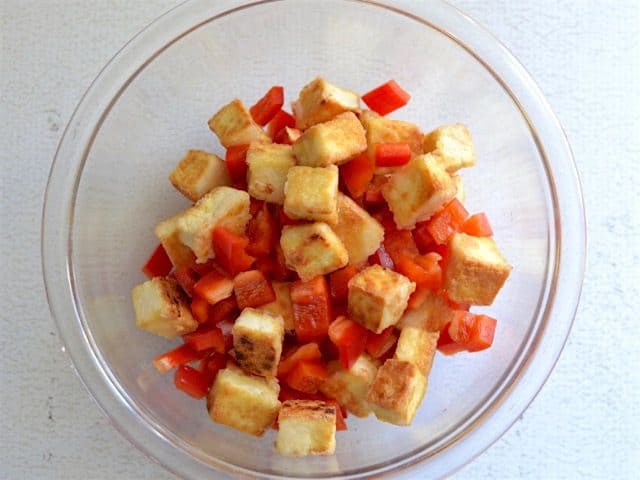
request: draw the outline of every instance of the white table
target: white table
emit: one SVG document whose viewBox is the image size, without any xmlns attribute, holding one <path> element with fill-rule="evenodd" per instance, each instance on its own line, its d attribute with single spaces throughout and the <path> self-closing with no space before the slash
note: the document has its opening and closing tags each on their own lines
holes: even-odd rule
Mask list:
<svg viewBox="0 0 640 480">
<path fill-rule="evenodd" d="M 568 132 L 583 179 L 590 230 L 590 255 L 582 302 L 570 340 L 550 380 L 519 422 L 494 446 L 458 474 L 459 478 L 636 478 L 640 469 L 640 374 L 638 306 L 640 275 L 640 194 L 640 4 L 634 0 L 603 1 L 559 0 L 455 0 L 455 4 L 485 24 L 513 51 L 540 84 Z M 0 478 L 81 479 L 174 478 L 161 467 L 147 460 L 113 429 L 84 390 L 60 344 L 45 301 L 40 265 L 39 238 L 41 203 L 49 166 L 61 133 L 83 91 L 114 52 L 140 28 L 173 5 L 177 0 L 92 0 L 3 0 L 0 4 L 0 91 L 2 203 L 2 319 L 0 341 Z"/>
</svg>

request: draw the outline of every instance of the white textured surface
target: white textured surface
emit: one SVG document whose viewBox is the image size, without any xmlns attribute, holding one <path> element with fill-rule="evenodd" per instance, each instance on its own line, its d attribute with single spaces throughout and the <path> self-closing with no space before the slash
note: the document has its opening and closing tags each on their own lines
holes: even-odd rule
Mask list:
<svg viewBox="0 0 640 480">
<path fill-rule="evenodd" d="M 636 302 L 640 295 L 640 197 L 636 185 L 640 183 L 640 4 L 634 0 L 605 2 L 572 0 L 481 1 L 459 0 L 453 2 L 492 30 L 526 66 L 547 96 L 568 133 L 583 178 L 590 233 L 590 253 L 581 306 L 569 342 L 550 380 L 519 422 L 488 451 L 458 474 L 457 478 L 634 478 L 640 469 L 640 364 Z M 0 94 L 2 198 L 2 335 L 0 339 L 0 478 L 101 479 L 174 478 L 168 473 L 145 458 L 116 433 L 85 392 L 62 351 L 44 298 L 39 259 L 39 217 L 47 174 L 59 137 L 79 98 L 106 61 L 140 28 L 173 5 L 176 0 L 147 0 L 138 3 L 121 0 L 5 0 L 0 3 Z"/>
</svg>

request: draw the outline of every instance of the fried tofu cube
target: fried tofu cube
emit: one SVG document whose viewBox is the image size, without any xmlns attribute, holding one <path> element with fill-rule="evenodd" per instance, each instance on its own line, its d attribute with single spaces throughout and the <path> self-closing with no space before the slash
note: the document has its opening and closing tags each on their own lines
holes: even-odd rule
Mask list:
<svg viewBox="0 0 640 480">
<path fill-rule="evenodd" d="M 427 389 L 427 379 L 413 363 L 397 359 L 388 359 L 379 369 L 368 393 L 367 399 L 375 415 L 379 420 L 401 426 L 406 426 L 410 425 Z"/>
<path fill-rule="evenodd" d="M 415 290 L 416 284 L 404 276 L 378 265 L 373 265 L 359 272 L 348 282 L 348 307 L 349 317 L 371 331 L 379 333 L 386 328 L 397 323 L 407 306 L 409 297 Z"/>
<path fill-rule="evenodd" d="M 339 238 L 326 223 L 318 222 L 312 224 L 284 226 L 280 241 L 287 267 L 297 272 L 303 281 L 309 280 L 319 275 L 323 275 L 339 269 L 347 265 L 348 261 L 348 252 Z"/>
<path fill-rule="evenodd" d="M 317 168 L 305 166 L 296 166 L 289 169 L 284 190 L 284 211 L 289 218 L 316 221 L 334 222 L 337 218 L 337 201 L 339 172 L 337 167 L 332 165 L 324 168 Z"/>
<path fill-rule="evenodd" d="M 456 302 L 477 305 L 491 305 L 510 274 L 511 267 L 500 252 L 494 240 L 489 237 L 476 237 L 460 233 L 453 235 L 449 242 L 449 248 L 450 256 L 444 276 L 445 287 L 450 298 Z"/>
<path fill-rule="evenodd" d="M 450 176 L 443 168 L 438 157 L 434 155 L 428 154 L 416 157 L 408 164 L 396 170 L 382 188 L 382 194 L 388 204 L 398 228 L 403 229 L 412 229 L 417 222 L 426 220 L 453 198 L 456 193 L 456 188 Z"/>
<path fill-rule="evenodd" d="M 281 454 L 289 456 L 324 455 L 334 454 L 335 448 L 336 418 L 336 405 L 317 400 L 288 400 L 283 403 L 278 416 L 278 431 L 276 439 L 276 449 Z"/>
<path fill-rule="evenodd" d="M 214 422 L 222 424 L 254 436 L 261 436 L 273 423 L 277 417 L 281 405 L 278 399 L 280 388 L 276 379 L 254 376 L 246 373 L 237 367 L 227 367 L 218 373 L 207 398 L 207 406 L 210 417 Z"/>
<path fill-rule="evenodd" d="M 217 187 L 204 196 L 193 206 L 182 213 L 177 220 L 177 226 L 180 241 L 191 249 L 195 255 L 198 263 L 204 263 L 215 256 L 212 244 L 212 232 L 218 226 L 222 226 L 237 234 L 243 234 L 247 223 L 250 218 L 250 198 L 248 192 L 229 187 Z"/>
<path fill-rule="evenodd" d="M 231 182 L 224 160 L 213 154 L 198 150 L 189 150 L 170 175 L 169 179 L 175 188 L 192 201 L 196 202 L 203 196 L 214 188 L 220 186 L 229 186 Z"/>
<path fill-rule="evenodd" d="M 240 100 L 236 99 L 231 102 L 220 109 L 208 122 L 209 127 L 218 137 L 221 144 L 226 148 L 237 145 L 247 145 L 254 142 L 271 143 L 271 139 L 253 119 L 250 113 L 243 103 Z"/>
<path fill-rule="evenodd" d="M 368 147 L 367 151 L 368 155 L 372 162 L 375 162 L 375 153 L 376 145 L 382 143 L 407 143 L 412 151 L 413 157 L 422 154 L 422 146 L 423 134 L 418 125 L 409 122 L 387 118 L 379 115 L 372 111 L 364 111 L 360 116 L 360 120 L 366 131 L 366 138 Z M 396 169 L 392 167 L 376 167 L 375 174 L 383 174 L 392 172 Z"/>
<path fill-rule="evenodd" d="M 305 129 L 319 123 L 328 121 L 340 114 L 349 111 L 357 111 L 360 107 L 360 100 L 358 94 L 352 91 L 340 88 L 330 83 L 320 76 L 302 88 L 298 99 L 293 105 L 293 113 L 296 120 L 296 127 L 299 129 Z"/>
<path fill-rule="evenodd" d="M 394 358 L 412 363 L 418 368 L 423 375 L 428 376 L 431 370 L 437 346 L 439 336 L 440 332 L 430 332 L 425 329 L 414 326 L 407 326 L 402 328 L 397 343 Z"/>
<path fill-rule="evenodd" d="M 273 281 L 272 285 L 276 298 L 273 302 L 261 306 L 260 309 L 272 314 L 281 316 L 283 320 L 285 333 L 293 334 L 295 332 L 294 323 L 294 317 L 290 289 L 290 282 L 279 282 Z"/>
<path fill-rule="evenodd" d="M 294 153 L 300 165 L 315 167 L 322 167 L 334 164 L 339 165 L 347 162 L 360 153 L 368 149 L 364 129 L 355 114 L 348 112 L 339 115 L 331 120 L 314 125 L 305 131 L 296 141 L 293 145 Z"/>
<path fill-rule="evenodd" d="M 452 175 L 451 177 L 454 184 L 456 188 L 456 192 L 455 197 L 459 202 L 464 203 L 466 198 L 462 176 L 458 175 Z"/>
<path fill-rule="evenodd" d="M 357 266 L 364 264 L 367 260 L 379 247 L 384 237 L 384 230 L 380 223 L 375 219 L 365 210 L 353 201 L 354 200 L 338 191 L 337 208 L 337 221 L 329 223 L 332 229 L 341 240 L 347 250 L 349 257 L 349 264 Z"/>
<path fill-rule="evenodd" d="M 178 229 L 178 220 L 181 215 L 176 215 L 159 223 L 154 230 L 156 235 L 162 244 L 174 267 L 178 269 L 190 266 L 195 262 L 195 255 L 189 247 L 183 244 L 180 238 L 180 232 Z"/>
<path fill-rule="evenodd" d="M 297 163 L 291 145 L 252 143 L 247 152 L 248 176 L 248 192 L 254 198 L 281 205 L 284 201 L 284 189 L 289 169 Z"/>
<path fill-rule="evenodd" d="M 345 369 L 340 361 L 333 361 L 328 364 L 329 377 L 320 387 L 320 391 L 325 395 L 336 400 L 342 405 L 355 415 L 359 417 L 366 417 L 371 413 L 371 409 L 366 399 L 368 391 L 374 380 L 377 371 L 380 365 L 379 361 L 373 358 L 366 353 L 362 353 L 349 369 Z"/>
<path fill-rule="evenodd" d="M 425 153 L 436 152 L 440 155 L 445 169 L 451 173 L 465 167 L 469 167 L 475 165 L 476 161 L 476 154 L 474 145 L 472 141 L 471 135 L 467 127 L 461 124 L 453 124 L 455 125 L 442 126 L 425 135 L 423 142 L 423 150 Z"/>
<path fill-rule="evenodd" d="M 174 279 L 161 277 L 155 277 L 133 288 L 132 293 L 132 299 L 136 320 L 136 324 L 139 328 L 160 336 L 171 339 L 193 331 L 198 327 L 198 322 L 192 317 L 187 299 Z"/>
<path fill-rule="evenodd" d="M 284 325 L 282 317 L 272 315 L 261 310 L 250 308 L 245 308 L 235 322 L 232 328 L 233 342 L 236 360 L 239 366 L 249 373 L 267 377 L 275 377 L 281 354 L 284 335 Z"/>
<path fill-rule="evenodd" d="M 413 309 L 407 309 L 398 323 L 398 326 L 401 330 L 405 328 L 417 328 L 436 333 L 440 332 L 445 325 L 453 319 L 453 310 L 443 298 L 443 297 L 430 291 L 422 304 L 418 307 Z"/>
</svg>

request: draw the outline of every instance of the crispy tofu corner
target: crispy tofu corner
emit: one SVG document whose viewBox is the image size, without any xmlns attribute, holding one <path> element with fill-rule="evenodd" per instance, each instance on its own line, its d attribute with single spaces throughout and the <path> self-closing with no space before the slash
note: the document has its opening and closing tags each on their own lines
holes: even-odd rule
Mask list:
<svg viewBox="0 0 640 480">
<path fill-rule="evenodd" d="M 284 189 L 284 211 L 290 218 L 314 221 L 334 222 L 337 218 L 337 203 L 339 172 L 336 166 L 332 165 L 327 167 L 296 166 L 289 169 Z"/>
<path fill-rule="evenodd" d="M 296 163 L 291 145 L 252 143 L 247 152 L 248 173 L 247 177 L 249 194 L 254 198 L 277 204 L 284 204 L 284 190 L 288 172 Z"/>
<path fill-rule="evenodd" d="M 451 173 L 465 167 L 470 167 L 476 164 L 476 154 L 474 145 L 469 130 L 465 125 L 458 124 L 439 127 L 426 135 L 423 141 L 423 149 L 425 153 L 437 153 L 441 157 L 444 168 Z"/>
<path fill-rule="evenodd" d="M 238 145 L 248 145 L 254 142 L 271 143 L 271 139 L 253 119 L 249 111 L 240 100 L 236 99 L 223 107 L 209 120 L 208 125 L 212 132 L 216 134 L 220 142 L 225 148 Z"/>
<path fill-rule="evenodd" d="M 336 417 L 336 405 L 317 400 L 288 400 L 283 403 L 278 416 L 278 433 L 276 439 L 276 448 L 280 454 L 291 456 L 320 455 L 329 455 L 334 453 L 335 449 Z"/>
<path fill-rule="evenodd" d="M 251 308 L 245 308 L 235 322 L 232 329 L 235 357 L 238 365 L 251 374 L 268 377 L 275 377 L 282 350 L 282 345 L 284 337 L 284 323 L 282 317 L 272 315 L 264 311 Z"/>
<path fill-rule="evenodd" d="M 220 186 L 229 186 L 231 182 L 224 160 L 213 154 L 198 150 L 189 150 L 176 167 L 169 177 L 169 179 L 173 186 L 192 202 L 196 202 L 203 196 L 214 188 Z"/>
<path fill-rule="evenodd" d="M 358 94 L 352 91 L 338 87 L 330 83 L 322 77 L 318 77 L 303 87 L 300 93 L 299 98 L 294 104 L 293 109 L 293 113 L 296 120 L 296 127 L 299 129 L 306 129 L 316 124 L 328 121 L 340 114 L 349 111 L 357 111 L 360 107 L 360 100 Z"/>
</svg>

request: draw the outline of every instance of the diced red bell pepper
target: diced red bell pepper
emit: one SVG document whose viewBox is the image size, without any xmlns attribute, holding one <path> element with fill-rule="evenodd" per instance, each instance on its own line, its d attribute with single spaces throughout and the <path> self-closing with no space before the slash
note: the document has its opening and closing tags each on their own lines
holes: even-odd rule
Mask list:
<svg viewBox="0 0 640 480">
<path fill-rule="evenodd" d="M 396 167 L 404 165 L 410 161 L 412 153 L 410 146 L 406 143 L 380 143 L 375 146 L 375 158 L 377 167 Z"/>
<path fill-rule="evenodd" d="M 394 228 L 385 231 L 384 245 L 385 249 L 393 261 L 396 267 L 402 256 L 413 258 L 419 254 L 419 252 L 412 235 L 409 230 L 397 230 Z"/>
<path fill-rule="evenodd" d="M 433 215 L 427 224 L 427 229 L 437 244 L 445 244 L 451 235 L 460 231 L 468 215 L 468 213 L 462 204 L 457 199 L 453 199 L 439 212 Z"/>
<path fill-rule="evenodd" d="M 454 310 L 469 311 L 471 306 L 470 304 L 459 303 L 454 301 L 455 300 L 450 299 L 446 292 L 443 292 L 443 296 L 445 300 L 451 309 Z"/>
<path fill-rule="evenodd" d="M 235 321 L 228 318 L 226 318 L 215 325 L 221 330 L 225 341 L 225 348 L 228 352 L 233 346 L 233 338 L 232 331 Z M 232 361 L 232 357 L 228 357 L 228 361 Z"/>
<path fill-rule="evenodd" d="M 374 206 L 384 204 L 385 200 L 382 194 L 382 188 L 389 178 L 383 175 L 379 175 L 373 177 L 372 181 L 368 184 L 364 196 L 364 203 L 369 206 Z"/>
<path fill-rule="evenodd" d="M 330 402 L 336 407 L 336 431 L 345 431 L 348 429 L 345 418 L 346 417 L 345 412 L 336 400 L 334 400 Z"/>
<path fill-rule="evenodd" d="M 317 343 L 311 342 L 295 348 L 282 358 L 278 366 L 277 376 L 280 378 L 284 378 L 293 368 L 298 362 L 305 360 L 320 360 L 322 357 L 321 352 Z"/>
<path fill-rule="evenodd" d="M 299 281 L 292 283 L 290 287 L 292 304 L 294 317 L 294 327 L 298 341 L 302 343 L 321 340 L 327 336 L 330 320 L 330 306 L 328 286 L 324 276 L 319 276 L 311 280 L 305 282 Z"/>
<path fill-rule="evenodd" d="M 255 256 L 268 255 L 273 252 L 277 241 L 278 229 L 277 223 L 267 204 L 265 202 L 261 208 L 250 221 L 247 228 L 247 233 L 249 240 L 246 250 L 249 255 Z"/>
<path fill-rule="evenodd" d="M 493 342 L 497 322 L 494 318 L 483 315 L 477 315 L 464 311 L 455 311 L 448 331 L 452 340 L 466 349 L 471 352 L 480 351 L 489 348 Z"/>
<path fill-rule="evenodd" d="M 235 312 L 238 310 L 238 306 L 236 300 L 234 296 L 231 296 L 222 300 L 211 307 L 209 315 L 209 319 L 208 323 L 213 324 L 217 324 L 228 318 Z"/>
<path fill-rule="evenodd" d="M 375 166 L 365 151 L 340 167 L 340 175 L 348 191 L 353 198 L 361 197 L 367 191 L 367 187 L 373 178 Z"/>
<path fill-rule="evenodd" d="M 211 385 L 220 370 L 224 369 L 227 363 L 227 359 L 226 355 L 217 353 L 218 352 L 213 352 L 204 357 L 200 362 L 199 367 L 200 371 L 207 375 L 209 381 L 209 385 Z"/>
<path fill-rule="evenodd" d="M 366 350 L 373 358 L 380 358 L 392 348 L 393 348 L 396 343 L 398 336 L 396 329 L 392 326 L 388 327 L 378 334 L 369 331 L 366 344 Z"/>
<path fill-rule="evenodd" d="M 284 90 L 282 86 L 273 86 L 258 102 L 249 109 L 251 115 L 256 123 L 263 126 L 271 121 L 281 109 L 284 103 Z"/>
<path fill-rule="evenodd" d="M 234 146 L 227 147 L 225 158 L 227 168 L 230 177 L 234 185 L 241 186 L 246 185 L 246 181 L 248 166 L 246 162 L 246 156 L 249 145 L 238 145 Z"/>
<path fill-rule="evenodd" d="M 210 259 L 204 263 L 198 263 L 194 262 L 190 267 L 195 273 L 199 278 L 215 270 L 222 274 L 222 269 L 215 261 L 215 259 Z"/>
<path fill-rule="evenodd" d="M 394 269 L 395 267 L 394 263 L 390 256 L 385 249 L 384 245 L 381 245 L 375 253 L 371 256 L 370 256 L 368 260 L 370 264 L 376 264 L 380 265 L 385 268 Z"/>
<path fill-rule="evenodd" d="M 164 373 L 178 366 L 201 358 L 204 354 L 195 350 L 189 345 L 184 344 L 170 351 L 164 353 L 156 357 L 153 361 L 154 366 L 160 373 Z"/>
<path fill-rule="evenodd" d="M 349 369 L 357 359 L 365 350 L 367 342 L 367 336 L 368 330 L 356 322 L 344 316 L 338 318 L 329 326 L 328 335 L 332 342 L 338 347 L 340 360 L 345 369 Z"/>
<path fill-rule="evenodd" d="M 142 272 L 149 278 L 162 276 L 163 277 L 168 275 L 171 271 L 173 267 L 172 263 L 165 250 L 162 244 L 159 244 L 155 249 L 142 268 Z"/>
<path fill-rule="evenodd" d="M 200 323 L 205 323 L 209 321 L 210 317 L 211 310 L 211 306 L 206 299 L 197 295 L 194 295 L 191 302 L 190 309 L 193 317 Z"/>
<path fill-rule="evenodd" d="M 328 377 L 328 372 L 326 366 L 321 362 L 317 360 L 302 360 L 296 364 L 286 377 L 286 384 L 293 389 L 303 392 L 312 394 L 316 393 L 321 385 Z"/>
<path fill-rule="evenodd" d="M 395 80 L 391 80 L 375 88 L 362 96 L 362 98 L 369 108 L 381 115 L 386 115 L 398 109 L 407 104 L 411 97 L 408 93 L 399 86 Z"/>
<path fill-rule="evenodd" d="M 238 235 L 223 227 L 216 227 L 213 232 L 212 239 L 213 247 L 217 261 L 230 275 L 234 276 L 240 272 L 248 270 L 254 262 L 255 258 L 247 254 L 246 250 L 249 240 L 245 237 Z"/>
<path fill-rule="evenodd" d="M 221 354 L 225 353 L 225 341 L 221 330 L 216 327 L 201 327 L 194 332 L 183 335 L 183 339 L 185 343 L 191 346 L 194 350 L 199 351 L 208 350 L 212 349 Z"/>
<path fill-rule="evenodd" d="M 288 145 L 292 145 L 299 139 L 302 133 L 299 129 L 293 128 L 287 126 L 278 132 L 273 139 L 274 143 Z"/>
<path fill-rule="evenodd" d="M 295 118 L 289 113 L 283 110 L 279 110 L 272 119 L 269 123 L 267 127 L 267 133 L 274 141 L 277 135 L 286 127 L 295 128 Z"/>
<path fill-rule="evenodd" d="M 189 296 L 193 296 L 194 291 L 193 289 L 195 284 L 199 278 L 199 276 L 192 268 L 188 267 L 178 268 L 174 273 L 174 275 L 177 281 L 185 293 Z"/>
<path fill-rule="evenodd" d="M 341 302 L 347 300 L 348 294 L 348 282 L 358 273 L 358 269 L 354 266 L 348 265 L 348 266 L 333 272 L 329 275 L 330 293 L 331 297 L 334 302 Z"/>
<path fill-rule="evenodd" d="M 252 270 L 239 273 L 234 279 L 234 290 L 236 299 L 238 306 L 241 310 L 248 307 L 257 307 L 272 302 L 276 299 L 274 291 L 270 283 L 259 270 Z"/>
<path fill-rule="evenodd" d="M 176 388 L 186 393 L 192 397 L 198 399 L 204 398 L 207 394 L 210 386 L 209 376 L 205 373 L 187 365 L 181 365 L 176 371 L 174 377 L 174 381 Z"/>
<path fill-rule="evenodd" d="M 493 231 L 490 224 L 488 219 L 485 213 L 478 213 L 471 216 L 466 220 L 462 226 L 461 231 L 469 235 L 480 237 L 488 237 L 493 236 Z"/>
<path fill-rule="evenodd" d="M 437 344 L 437 350 L 446 355 L 452 355 L 460 352 L 465 351 L 465 347 L 453 341 L 449 334 L 449 327 L 452 322 L 447 322 L 442 329 L 439 336 Z"/>
<path fill-rule="evenodd" d="M 233 282 L 216 271 L 212 271 L 200 279 L 194 286 L 194 293 L 200 297 L 205 299 L 209 304 L 213 305 L 222 300 L 232 295 L 234 286 Z"/>
<path fill-rule="evenodd" d="M 431 293 L 430 289 L 418 286 L 414 292 L 411 295 L 408 302 L 407 309 L 411 310 L 415 310 L 421 307 Z"/>
<path fill-rule="evenodd" d="M 428 221 L 424 221 L 426 222 L 421 222 L 416 225 L 412 232 L 415 242 L 421 254 L 425 254 L 430 252 L 435 251 L 438 245 L 433 238 L 429 232 L 428 227 Z"/>
<path fill-rule="evenodd" d="M 253 217 L 264 207 L 265 203 L 264 201 L 255 199 L 256 198 L 250 197 L 250 208 L 249 206 L 250 215 Z"/>
<path fill-rule="evenodd" d="M 419 255 L 412 258 L 402 254 L 396 264 L 396 270 L 404 275 L 421 287 L 436 291 L 440 289 L 442 284 L 442 271 L 438 263 L 441 257 L 437 254 L 432 252 L 422 256 Z"/>
</svg>

